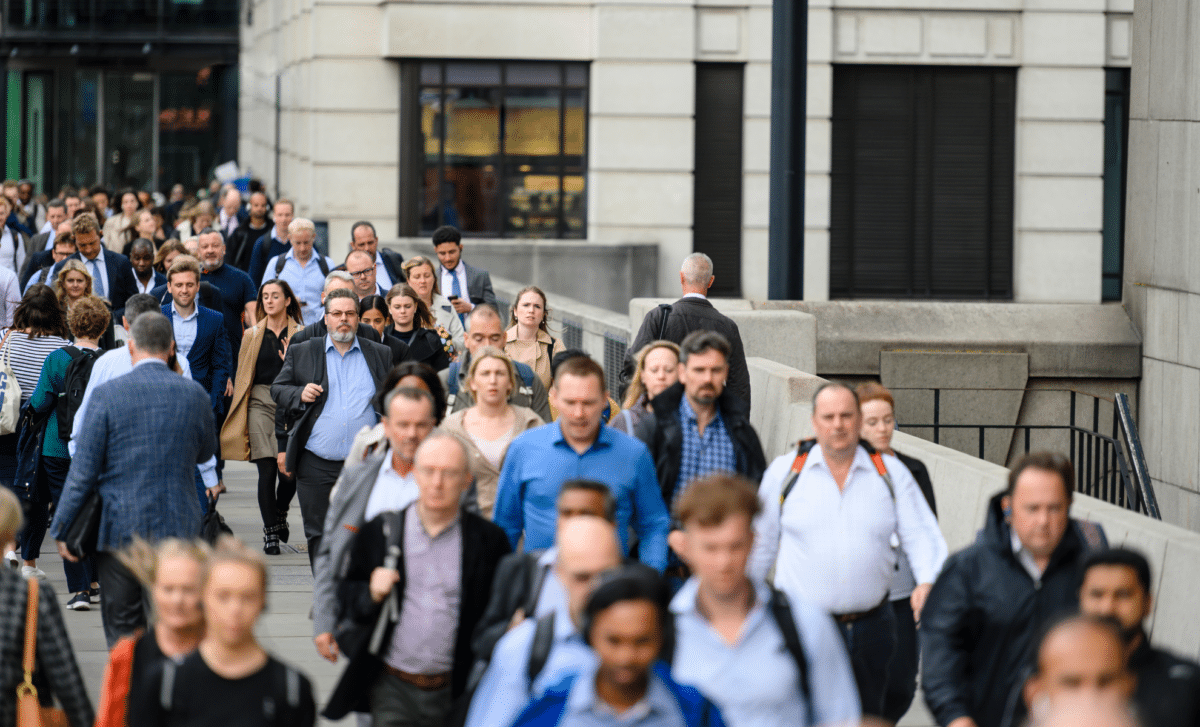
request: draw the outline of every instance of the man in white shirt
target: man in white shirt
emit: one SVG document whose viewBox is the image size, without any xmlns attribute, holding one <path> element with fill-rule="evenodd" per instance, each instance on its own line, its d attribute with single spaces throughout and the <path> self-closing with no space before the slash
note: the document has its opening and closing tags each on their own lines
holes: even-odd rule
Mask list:
<svg viewBox="0 0 1200 727">
<path fill-rule="evenodd" d="M 218 225 L 224 239 L 228 240 L 241 222 L 240 214 L 242 206 L 242 199 L 240 191 L 231 185 L 223 188 L 218 215 Z"/>
<path fill-rule="evenodd" d="M 402 268 L 403 258 L 394 251 L 378 247 L 378 239 L 374 226 L 369 221 L 359 220 L 352 225 L 350 246 L 352 250 L 366 252 L 375 262 L 377 283 L 384 292 L 389 291 L 395 284 L 405 282 L 405 278 Z"/>
<path fill-rule="evenodd" d="M 870 453 L 860 443 L 861 415 L 856 393 L 843 384 L 827 383 L 814 395 L 812 420 L 817 442 L 805 455 L 790 452 L 776 459 L 766 470 L 758 493 L 764 507 L 755 524 L 757 539 L 749 570 L 751 577 L 762 580 L 774 564 L 776 586 L 794 600 L 810 600 L 833 615 L 847 644 L 865 716 L 882 716 L 889 662 L 895 647 L 895 620 L 888 602 L 889 585 L 896 566 L 895 546 L 903 548 L 919 584 L 910 596 L 916 620 L 947 555 L 947 547 L 935 519 L 911 474 L 894 456 Z"/>
<path fill-rule="evenodd" d="M 277 277 L 288 283 L 301 306 L 303 322 L 306 326 L 323 319 L 322 296 L 326 277 L 335 265 L 331 259 L 314 250 L 316 231 L 312 221 L 304 218 L 296 218 L 288 225 L 288 234 L 292 248 L 282 255 L 271 258 L 267 263 L 264 281 Z M 278 264 L 282 258 L 283 265 Z"/>
</svg>

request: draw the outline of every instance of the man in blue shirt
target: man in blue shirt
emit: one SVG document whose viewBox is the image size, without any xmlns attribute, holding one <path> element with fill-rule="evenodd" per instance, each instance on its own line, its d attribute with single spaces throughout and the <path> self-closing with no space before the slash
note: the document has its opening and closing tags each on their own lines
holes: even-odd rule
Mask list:
<svg viewBox="0 0 1200 727">
<path fill-rule="evenodd" d="M 314 222 L 304 218 L 297 218 L 290 223 L 288 230 L 291 246 L 288 251 L 271 259 L 267 265 L 263 280 L 279 279 L 288 282 L 301 307 L 303 322 L 307 327 L 322 319 L 322 295 L 326 277 L 334 266 L 333 261 L 314 249 L 316 234 Z"/>
<path fill-rule="evenodd" d="M 754 536 L 752 522 L 761 507 L 755 488 L 749 481 L 727 474 L 715 474 L 694 481 L 676 500 L 674 514 L 681 528 L 670 533 L 671 549 L 685 560 L 694 573 L 671 602 L 676 628 L 674 675 L 679 682 L 697 688 L 717 704 L 730 727 L 758 727 L 857 724 L 861 721 L 861 706 L 855 680 L 841 635 L 831 617 L 813 603 L 796 599 L 788 600 L 763 582 L 754 582 L 745 574 Z"/>
<path fill-rule="evenodd" d="M 559 366 L 549 396 L 559 413 L 559 420 L 526 432 L 517 438 L 508 449 L 498 483 L 494 521 L 504 529 L 515 547 L 524 532 L 526 551 L 550 547 L 554 541 L 556 513 L 555 505 L 562 483 L 572 479 L 589 479 L 608 485 L 617 501 L 616 522 L 623 549 L 627 552 L 630 526 L 639 535 L 639 560 L 661 571 L 666 565 L 667 535 L 671 522 L 657 485 L 653 462 L 644 444 L 603 424 L 601 415 L 608 401 L 603 369 L 587 356 L 569 358 Z"/>
</svg>

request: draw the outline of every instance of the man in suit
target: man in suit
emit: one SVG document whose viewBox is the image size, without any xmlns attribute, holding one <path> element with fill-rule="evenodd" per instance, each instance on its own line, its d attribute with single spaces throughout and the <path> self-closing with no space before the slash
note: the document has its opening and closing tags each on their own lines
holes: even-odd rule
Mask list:
<svg viewBox="0 0 1200 727">
<path fill-rule="evenodd" d="M 97 220 L 92 214 L 81 214 L 72 220 L 71 232 L 74 236 L 78 252 L 67 259 L 79 259 L 93 276 L 93 293 L 110 301 L 114 310 L 114 315 L 119 318 L 128 298 L 138 292 L 131 264 L 127 257 L 107 249 L 101 243 L 101 230 Z M 55 265 L 50 278 L 56 279 L 64 262 Z"/>
<path fill-rule="evenodd" d="M 209 393 L 213 413 L 219 419 L 224 410 L 223 398 L 230 384 L 231 351 L 225 330 L 223 317 L 220 312 L 198 305 L 196 301 L 200 280 L 200 265 L 196 259 L 187 255 L 180 255 L 173 262 L 167 274 L 168 287 L 173 301 L 163 306 L 162 311 L 172 323 L 178 355 L 188 360 L 193 379 Z"/>
<path fill-rule="evenodd" d="M 707 292 L 715 280 L 712 260 L 704 253 L 693 253 L 684 260 L 679 273 L 683 296 L 669 307 L 660 306 L 647 314 L 627 352 L 622 371 L 622 381 L 627 385 L 635 370 L 633 358 L 640 349 L 652 341 L 663 339 L 679 343 L 691 332 L 697 330 L 713 330 L 723 335 L 730 342 L 731 350 L 728 359 L 728 373 L 727 388 L 745 403 L 748 415 L 751 398 L 750 382 L 742 340 L 736 323 L 715 309 L 707 299 Z"/>
<path fill-rule="evenodd" d="M 61 226 L 68 221 L 65 203 L 59 199 L 54 199 L 47 205 L 47 221 L 38 234 L 31 238 L 25 262 L 20 271 L 20 278 L 23 290 L 29 278 L 40 270 L 42 266 L 48 264 L 54 241 L 60 233 Z M 66 231 L 71 231 L 68 224 Z"/>
<path fill-rule="evenodd" d="M 442 294 L 450 299 L 456 311 L 466 327 L 466 316 L 477 304 L 486 303 L 498 308 L 489 273 L 485 270 L 472 267 L 461 259 L 462 252 L 461 233 L 453 226 L 445 225 L 436 229 L 433 235 L 433 242 L 440 264 L 437 274 Z"/>
<path fill-rule="evenodd" d="M 339 588 L 342 622 L 343 648 L 351 659 L 323 715 L 337 720 L 352 710 L 370 709 L 373 725 L 441 726 L 450 714 L 454 700 L 464 693 L 473 663 L 471 636 L 487 605 L 497 563 L 511 549 L 502 531 L 494 524 L 461 508 L 461 498 L 472 480 L 464 445 L 451 434 L 433 433 L 417 448 L 415 466 L 418 500 L 400 511 L 388 511 L 366 523 L 351 545 L 347 574 Z M 377 644 L 371 637 L 380 618 L 385 626 Z M 386 557 L 393 546 L 400 547 L 400 558 Z"/>
<path fill-rule="evenodd" d="M 276 429 L 279 447 L 278 467 L 285 475 L 295 473 L 298 495 L 311 565 L 319 549 L 331 492 L 355 436 L 363 426 L 373 427 L 379 417 L 371 405 L 377 390 L 392 365 L 389 347 L 356 336 L 358 317 L 357 299 L 350 290 L 335 289 L 325 299 L 327 336 L 289 344 L 282 368 L 271 388 L 272 397 L 276 404 Z"/>
<path fill-rule="evenodd" d="M 402 387 L 389 392 L 383 397 L 384 411 L 382 419 L 388 447 L 372 455 L 359 464 L 344 470 L 332 492 L 320 549 L 314 561 L 313 612 L 314 642 L 321 656 L 334 663 L 338 659 L 338 648 L 333 636 L 337 584 L 344 572 L 345 556 L 353 534 L 385 509 L 402 510 L 417 498 L 417 490 L 413 466 L 416 450 L 436 425 L 434 400 L 429 393 L 421 389 Z"/>
<path fill-rule="evenodd" d="M 231 184 L 222 187 L 216 224 L 224 239 L 231 237 L 236 230 L 248 217 L 247 211 L 243 209 L 242 196 L 239 190 Z"/>
<path fill-rule="evenodd" d="M 351 249 L 357 251 L 363 251 L 375 261 L 376 269 L 376 280 L 382 290 L 389 291 L 395 284 L 405 282 L 406 279 L 401 267 L 403 260 L 402 256 L 392 250 L 378 248 L 378 239 L 374 226 L 368 221 L 363 220 L 353 223 L 351 230 Z"/>
<path fill-rule="evenodd" d="M 195 467 L 215 454 L 216 434 L 208 396 L 198 384 L 171 371 L 165 364 L 174 350 L 172 325 L 163 315 L 144 313 L 134 321 L 129 349 L 134 370 L 97 388 L 92 395 L 87 417 L 50 530 L 64 559 L 75 561 L 62 540 L 88 495 L 96 489 L 103 503 L 96 553 L 97 576 L 104 593 L 101 610 L 106 639 L 110 649 L 119 638 L 146 627 L 148 611 L 140 583 L 114 556 L 137 536 L 153 542 L 170 537 L 191 539 L 199 532 L 202 514 L 194 480 Z"/>
<path fill-rule="evenodd" d="M 382 287 L 377 280 L 377 266 L 369 254 L 364 251 L 354 250 L 347 255 L 343 269 L 352 276 L 352 283 L 354 291 L 358 296 L 360 300 L 369 296 L 376 295 L 386 297 L 388 290 Z"/>
<path fill-rule="evenodd" d="M 39 251 L 29 258 L 33 263 L 27 267 L 28 276 L 23 279 L 21 288 L 22 292 L 28 291 L 34 284 L 44 284 L 51 285 L 53 281 L 52 273 L 54 265 L 66 259 L 78 251 L 70 232 L 70 222 L 63 222 L 55 242 L 50 251 Z"/>
<path fill-rule="evenodd" d="M 359 322 L 357 329 L 357 337 L 388 346 L 392 352 L 392 366 L 397 365 L 408 358 L 408 345 L 394 336 L 382 336 L 372 326 Z M 330 291 L 337 289 L 354 290 L 352 276 L 344 270 L 332 270 L 326 277 L 321 299 L 323 305 Z M 314 338 L 324 338 L 328 332 L 324 317 L 314 323 L 299 330 L 291 337 L 290 346 Z"/>
<path fill-rule="evenodd" d="M 153 268 L 153 264 L 155 253 L 153 243 L 143 238 L 135 240 L 132 244 L 130 250 L 130 259 L 135 275 L 135 282 L 139 293 L 151 294 L 158 286 L 166 286 L 166 276 Z"/>
</svg>

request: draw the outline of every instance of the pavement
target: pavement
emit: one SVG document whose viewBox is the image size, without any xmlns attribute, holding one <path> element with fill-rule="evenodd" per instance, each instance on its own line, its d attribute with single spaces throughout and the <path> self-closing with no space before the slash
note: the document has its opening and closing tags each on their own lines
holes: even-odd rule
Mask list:
<svg viewBox="0 0 1200 727">
<path fill-rule="evenodd" d="M 312 581 L 298 505 L 294 499 L 289 512 L 290 552 L 268 557 L 270 577 L 266 610 L 259 620 L 256 631 L 260 643 L 277 658 L 299 669 L 312 680 L 320 710 L 335 685 L 346 659 L 333 664 L 319 657 L 313 644 L 310 617 Z M 63 615 L 91 700 L 96 703 L 99 697 L 107 653 L 98 603 L 88 612 L 66 611 L 65 605 L 71 594 L 66 591 L 65 575 L 52 543 L 45 543 L 38 565 L 45 571 L 63 609 Z M 228 491 L 220 497 L 218 509 L 236 536 L 251 547 L 260 548 L 262 544 L 262 526 L 256 499 L 257 472 L 253 465 L 242 462 L 226 462 L 224 478 Z M 912 709 L 899 723 L 900 727 L 933 727 L 935 723 L 918 693 Z M 319 720 L 320 725 L 353 725 L 354 719 L 348 718 L 338 722 Z"/>
</svg>

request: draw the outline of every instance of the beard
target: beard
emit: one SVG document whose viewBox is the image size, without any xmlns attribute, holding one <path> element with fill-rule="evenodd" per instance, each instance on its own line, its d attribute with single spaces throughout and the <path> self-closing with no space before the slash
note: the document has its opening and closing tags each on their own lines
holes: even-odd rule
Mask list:
<svg viewBox="0 0 1200 727">
<path fill-rule="evenodd" d="M 349 331 L 334 331 L 329 334 L 332 340 L 339 343 L 347 343 L 352 342 L 355 336 L 355 332 L 351 330 Z"/>
</svg>

